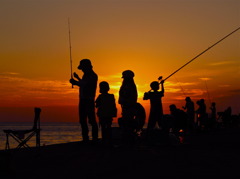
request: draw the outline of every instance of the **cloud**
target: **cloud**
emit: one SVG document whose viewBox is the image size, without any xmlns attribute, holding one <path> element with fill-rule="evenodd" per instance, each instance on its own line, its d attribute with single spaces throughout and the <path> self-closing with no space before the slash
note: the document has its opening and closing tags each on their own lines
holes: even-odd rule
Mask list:
<svg viewBox="0 0 240 179">
<path fill-rule="evenodd" d="M 231 86 L 232 85 L 224 84 L 223 85 L 219 85 L 220 88 L 227 88 Z"/>
<path fill-rule="evenodd" d="M 201 79 L 199 80 L 207 81 L 212 80 L 212 78 L 204 77 L 202 77 L 198 79 Z"/>
<path fill-rule="evenodd" d="M 21 75 L 19 73 L 11 72 L 1 72 L 0 75 L 0 80 L 8 79 L 17 78 L 15 77 Z"/>
<path fill-rule="evenodd" d="M 218 66 L 227 65 L 234 64 L 237 62 L 233 61 L 219 61 L 221 62 L 210 63 L 209 66 Z"/>
<path fill-rule="evenodd" d="M 0 76 L 4 76 L 15 75 L 19 75 L 19 73 L 13 72 L 2 72 L 1 71 Z"/>
<path fill-rule="evenodd" d="M 165 82 L 166 86 L 173 87 L 177 87 L 178 88 L 180 86 L 194 86 L 198 84 L 195 82 L 181 82 L 177 81 L 179 82 Z"/>
<path fill-rule="evenodd" d="M 240 93 L 240 89 L 234 89 L 229 91 L 232 93 L 237 94 L 239 95 Z"/>
<path fill-rule="evenodd" d="M 56 92 L 61 93 L 61 94 L 66 92 L 67 88 L 71 89 L 70 88 L 70 86 L 69 82 L 64 81 L 46 80 L 37 80 L 24 78 L 18 77 L 7 77 L 9 78 L 5 78 L 1 79 L 0 84 L 1 82 L 1 89 L 4 88 L 8 88 L 10 92 L 12 90 L 13 90 L 17 92 L 18 91 L 34 92 L 38 92 L 39 93 L 43 92 L 54 93 Z"/>
<path fill-rule="evenodd" d="M 117 78 L 119 82 L 119 79 L 121 81 L 122 74 L 120 73 L 115 73 L 117 74 L 107 75 L 98 75 L 98 79 L 101 81 L 112 81 L 113 79 L 115 82 Z"/>
<path fill-rule="evenodd" d="M 52 80 L 40 80 L 32 79 L 21 77 L 16 73 L 0 73 L 0 91 L 1 91 L 0 95 L 1 101 L 0 105 L 3 106 L 6 104 L 16 105 L 20 103 L 26 105 L 32 103 L 53 104 L 53 103 L 57 104 L 64 103 L 72 103 L 70 102 L 78 99 L 78 88 L 72 90 L 71 85 L 68 81 Z"/>
</svg>

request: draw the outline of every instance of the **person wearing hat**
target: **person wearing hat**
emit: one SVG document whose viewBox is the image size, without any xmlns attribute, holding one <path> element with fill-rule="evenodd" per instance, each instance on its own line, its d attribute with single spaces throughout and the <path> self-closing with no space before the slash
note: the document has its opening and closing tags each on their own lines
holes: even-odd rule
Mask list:
<svg viewBox="0 0 240 179">
<path fill-rule="evenodd" d="M 119 94 L 119 98 L 118 102 L 121 106 L 122 110 L 122 116 L 121 120 L 123 132 L 123 137 L 122 135 L 123 142 L 129 143 L 133 143 L 134 141 L 134 131 L 135 127 L 134 120 L 135 110 L 137 102 L 137 99 L 138 95 L 136 86 L 133 77 L 134 79 L 134 74 L 131 70 L 127 70 L 122 72 L 122 77 L 123 79 L 122 84 L 120 88 Z"/>
<path fill-rule="evenodd" d="M 183 109 L 187 111 L 186 112 L 188 116 L 188 120 L 189 126 L 188 125 L 189 129 L 189 132 L 194 132 L 195 128 L 195 108 L 194 103 L 191 99 L 190 97 L 186 97 L 185 99 L 186 103 L 184 107 L 183 105 Z"/>
<path fill-rule="evenodd" d="M 90 60 L 88 59 L 82 59 L 79 64 L 78 69 L 83 71 L 84 75 L 83 73 L 82 80 L 74 71 L 74 78 L 76 78 L 76 80 L 72 78 L 70 79 L 70 83 L 73 85 L 79 86 L 79 116 L 80 124 L 82 129 L 82 133 L 83 141 L 88 142 L 89 140 L 88 132 L 89 132 L 87 121 L 92 127 L 92 137 L 93 141 L 97 141 L 98 139 L 98 128 L 96 120 L 95 109 L 95 99 L 97 84 L 98 78 L 97 74 L 93 71 L 93 67 Z"/>
<path fill-rule="evenodd" d="M 133 77 L 134 79 L 134 74 L 131 70 L 127 70 L 122 72 L 122 76 L 123 80 L 122 84 L 120 88 L 119 95 L 119 104 L 124 105 L 129 105 L 136 104 L 138 95 L 137 93 L 137 89 Z"/>
</svg>

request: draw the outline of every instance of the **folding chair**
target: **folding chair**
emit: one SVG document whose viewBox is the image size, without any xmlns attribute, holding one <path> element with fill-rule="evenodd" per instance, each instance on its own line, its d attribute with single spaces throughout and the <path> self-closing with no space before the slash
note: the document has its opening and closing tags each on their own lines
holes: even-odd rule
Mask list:
<svg viewBox="0 0 240 179">
<path fill-rule="evenodd" d="M 27 143 L 35 134 L 36 138 L 36 147 L 40 147 L 40 117 L 41 109 L 39 108 L 35 108 L 34 111 L 35 112 L 34 123 L 32 129 L 26 130 L 13 130 L 7 129 L 9 130 L 3 130 L 6 135 L 6 143 L 5 150 L 10 149 L 9 140 L 9 136 L 10 136 L 16 141 L 19 143 L 16 149 L 20 149 L 22 146 L 22 148 L 26 148 L 30 149 L 29 145 L 27 145 Z"/>
</svg>

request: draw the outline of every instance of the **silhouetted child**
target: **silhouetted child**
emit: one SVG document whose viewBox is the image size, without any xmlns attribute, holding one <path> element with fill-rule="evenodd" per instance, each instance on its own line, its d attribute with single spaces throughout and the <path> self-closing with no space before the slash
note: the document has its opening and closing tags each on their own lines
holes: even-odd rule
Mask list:
<svg viewBox="0 0 240 179">
<path fill-rule="evenodd" d="M 162 99 L 162 98 L 164 95 L 164 84 L 163 86 L 164 80 L 163 80 L 160 82 L 161 86 L 161 91 L 159 91 L 159 83 L 158 81 L 154 81 L 150 84 L 151 90 L 148 92 L 144 93 L 144 100 L 150 100 L 150 111 L 148 123 L 147 130 L 147 135 L 152 132 L 156 125 L 157 122 L 158 124 L 159 125 L 157 126 L 162 127 L 161 124 L 163 116 Z"/>
<path fill-rule="evenodd" d="M 115 98 L 113 94 L 109 94 L 108 92 L 110 89 L 109 84 L 106 82 L 104 81 L 99 84 L 100 92 L 101 93 L 97 98 L 95 102 L 96 104 L 97 111 L 97 115 L 99 118 L 100 125 L 102 130 L 102 138 L 103 142 L 111 143 L 112 134 L 111 127 L 113 119 L 113 117 L 116 117 L 117 115 L 117 110 L 115 100 Z"/>
</svg>

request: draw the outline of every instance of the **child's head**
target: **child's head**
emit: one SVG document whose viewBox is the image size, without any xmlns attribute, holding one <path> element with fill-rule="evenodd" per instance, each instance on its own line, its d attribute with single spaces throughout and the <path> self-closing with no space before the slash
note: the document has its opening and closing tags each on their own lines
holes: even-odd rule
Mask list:
<svg viewBox="0 0 240 179">
<path fill-rule="evenodd" d="M 155 91 L 159 90 L 159 85 L 158 81 L 153 81 L 150 85 L 151 89 Z"/>
<path fill-rule="evenodd" d="M 175 104 L 172 104 L 168 107 L 170 108 L 170 112 L 173 112 L 177 110 L 177 108 Z"/>
<path fill-rule="evenodd" d="M 106 81 L 102 81 L 99 85 L 100 91 L 100 93 L 107 93 L 110 89 L 109 85 Z"/>
</svg>

